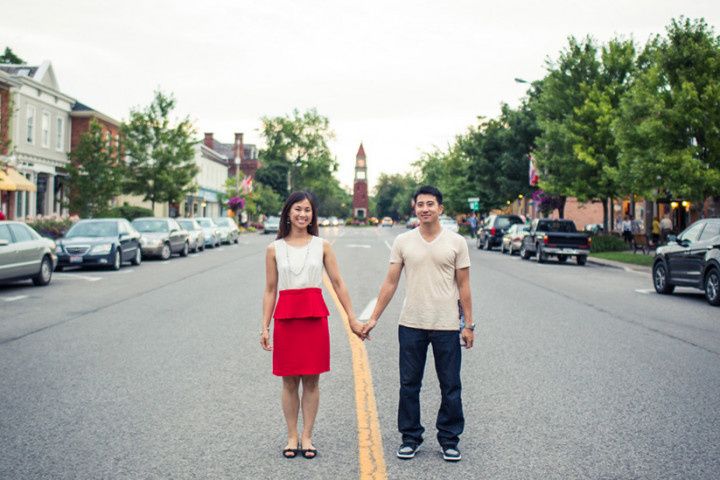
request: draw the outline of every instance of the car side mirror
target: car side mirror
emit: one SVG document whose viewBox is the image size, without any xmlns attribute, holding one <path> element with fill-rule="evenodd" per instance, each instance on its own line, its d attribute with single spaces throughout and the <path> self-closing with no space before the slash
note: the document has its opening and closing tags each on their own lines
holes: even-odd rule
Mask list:
<svg viewBox="0 0 720 480">
<path fill-rule="evenodd" d="M 667 243 L 679 243 L 677 240 L 677 236 L 672 234 L 667 236 Z"/>
<path fill-rule="evenodd" d="M 9 245 L 9 241 L 5 239 L 0 239 L 0 247 Z"/>
</svg>

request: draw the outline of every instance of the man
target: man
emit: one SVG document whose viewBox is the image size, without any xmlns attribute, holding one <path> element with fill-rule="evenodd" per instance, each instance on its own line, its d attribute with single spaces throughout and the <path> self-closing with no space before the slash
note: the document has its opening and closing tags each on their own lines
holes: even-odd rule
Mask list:
<svg viewBox="0 0 720 480">
<path fill-rule="evenodd" d="M 464 426 L 461 396 L 461 353 L 458 335 L 458 298 L 465 317 L 461 336 L 466 348 L 472 348 L 474 340 L 474 328 L 469 280 L 470 259 L 466 240 L 461 236 L 442 228 L 439 218 L 443 211 L 441 191 L 431 186 L 423 186 L 414 193 L 414 211 L 420 222 L 419 227 L 398 236 L 392 246 L 389 269 L 385 280 L 381 287 L 376 306 L 364 328 L 363 335 L 367 336 L 394 295 L 403 269 L 406 273 L 406 296 L 399 322 L 399 364 L 401 385 L 398 412 L 398 428 L 402 436 L 402 442 L 396 454 L 400 459 L 412 459 L 422 442 L 424 429 L 420 422 L 420 390 L 426 361 L 428 345 L 432 345 L 442 398 L 436 424 L 438 430 L 437 437 L 443 452 L 443 458 L 448 461 L 458 461 L 462 458 L 457 445 Z"/>
<path fill-rule="evenodd" d="M 473 211 L 472 211 L 469 218 L 468 217 L 468 222 L 470 230 L 471 238 L 475 238 L 478 226 L 478 220 L 475 212 Z"/>
</svg>

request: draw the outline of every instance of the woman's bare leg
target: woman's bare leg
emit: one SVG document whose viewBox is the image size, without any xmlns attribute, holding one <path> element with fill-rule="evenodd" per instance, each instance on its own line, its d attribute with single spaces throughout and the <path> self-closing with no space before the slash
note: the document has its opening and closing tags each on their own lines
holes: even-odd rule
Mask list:
<svg viewBox="0 0 720 480">
<path fill-rule="evenodd" d="M 299 392 L 300 376 L 283 376 L 282 403 L 282 407 L 287 425 L 288 443 L 286 448 L 294 449 L 298 448 L 298 419 L 300 403 Z"/>
<path fill-rule="evenodd" d="M 302 379 L 302 400 L 303 430 L 301 440 L 303 450 L 315 448 L 312 444 L 312 433 L 319 406 L 319 375 L 305 375 L 301 377 Z"/>
</svg>

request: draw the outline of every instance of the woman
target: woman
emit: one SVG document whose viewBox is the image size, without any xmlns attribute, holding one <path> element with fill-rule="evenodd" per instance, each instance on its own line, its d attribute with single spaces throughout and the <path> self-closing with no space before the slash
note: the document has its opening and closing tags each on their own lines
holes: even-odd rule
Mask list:
<svg viewBox="0 0 720 480">
<path fill-rule="evenodd" d="M 266 250 L 266 285 L 263 301 L 263 322 L 260 341 L 263 348 L 273 352 L 273 374 L 283 378 L 282 407 L 287 424 L 288 442 L 282 452 L 284 457 L 293 458 L 299 454 L 309 459 L 318 455 L 312 441 L 312 432 L 319 403 L 319 375 L 330 370 L 330 349 L 327 317 L 329 313 L 322 296 L 321 289 L 323 266 L 343 307 L 347 313 L 351 328 L 360 337 L 363 326 L 355 317 L 346 287 L 340 275 L 335 255 L 329 243 L 318 237 L 317 209 L 314 197 L 309 192 L 294 192 L 288 198 L 282 210 L 277 238 Z M 303 416 L 302 436 L 298 434 L 298 416 L 301 403 Z M 271 317 L 275 319 L 272 346 L 269 331 Z M 302 397 L 299 396 L 299 387 L 302 382 Z"/>
</svg>

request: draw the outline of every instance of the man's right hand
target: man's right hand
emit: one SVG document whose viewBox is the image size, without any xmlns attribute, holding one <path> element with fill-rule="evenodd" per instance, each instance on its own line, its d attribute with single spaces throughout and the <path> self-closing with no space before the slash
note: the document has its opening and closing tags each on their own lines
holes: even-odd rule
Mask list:
<svg viewBox="0 0 720 480">
<path fill-rule="evenodd" d="M 370 339 L 369 332 L 375 327 L 377 323 L 377 319 L 369 319 L 364 325 L 362 330 L 362 334 L 365 339 Z"/>
</svg>

